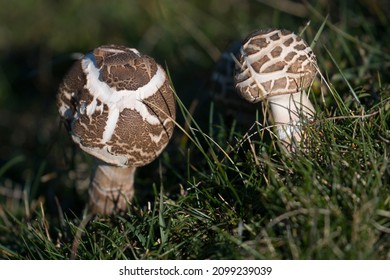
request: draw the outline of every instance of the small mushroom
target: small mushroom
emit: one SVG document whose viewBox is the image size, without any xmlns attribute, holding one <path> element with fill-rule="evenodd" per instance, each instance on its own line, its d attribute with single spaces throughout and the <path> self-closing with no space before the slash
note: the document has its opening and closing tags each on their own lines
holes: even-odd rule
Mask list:
<svg viewBox="0 0 390 280">
<path fill-rule="evenodd" d="M 294 151 L 296 147 L 303 138 L 302 126 L 305 122 L 313 119 L 315 112 L 314 108 L 307 95 L 305 89 L 310 86 L 317 73 L 317 68 L 316 58 L 312 50 L 302 38 L 287 30 L 267 29 L 253 32 L 243 41 L 236 65 L 235 86 L 242 97 L 248 101 L 254 103 L 267 99 L 270 106 L 273 121 L 276 127 L 276 134 L 284 146 L 290 151 Z"/>
<path fill-rule="evenodd" d="M 59 112 L 73 141 L 83 150 L 97 159 L 97 165 L 92 175 L 89 190 L 89 212 L 107 214 L 124 211 L 128 202 L 132 200 L 134 193 L 134 174 L 137 167 L 143 166 L 151 162 L 163 151 L 172 135 L 174 127 L 175 111 L 175 97 L 164 69 L 152 58 L 142 54 L 135 49 L 122 46 L 106 45 L 95 49 L 78 60 L 66 75 L 58 90 L 57 101 Z"/>
</svg>

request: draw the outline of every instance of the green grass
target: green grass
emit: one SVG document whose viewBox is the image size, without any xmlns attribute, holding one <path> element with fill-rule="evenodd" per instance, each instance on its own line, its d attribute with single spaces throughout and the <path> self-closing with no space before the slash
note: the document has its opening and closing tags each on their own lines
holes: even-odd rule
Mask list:
<svg viewBox="0 0 390 280">
<path fill-rule="evenodd" d="M 121 12 L 117 14 L 112 12 L 113 7 L 103 1 L 94 6 L 86 28 L 80 28 L 70 40 L 63 40 L 55 31 L 78 25 L 80 18 L 64 19 L 75 8 L 82 16 L 88 9 L 82 2 L 74 0 L 65 10 L 47 31 L 38 28 L 26 35 L 21 21 L 14 25 L 15 32 L 24 36 L 8 35 L 10 45 L 22 51 L 34 37 L 34 45 L 43 60 L 47 59 L 54 64 L 48 68 L 36 65 L 37 76 L 26 70 L 13 67 L 12 58 L 2 56 L 0 74 L 0 112 L 5 118 L 21 114 L 19 120 L 0 123 L 0 259 L 390 259 L 390 126 L 389 31 L 385 28 L 389 23 L 384 6 L 379 9 L 369 1 L 361 1 L 353 9 L 346 3 L 336 9 L 330 4 L 306 5 L 303 18 L 264 5 L 269 1 L 184 1 L 176 8 L 176 1 L 148 1 L 133 8 L 134 17 L 126 18 L 127 2 L 120 2 Z M 174 138 L 160 158 L 150 165 L 139 169 L 136 178 L 137 197 L 125 215 L 111 217 L 89 217 L 84 212 L 91 158 L 74 148 L 63 128 L 59 127 L 54 98 L 58 82 L 71 61 L 63 64 L 62 59 L 75 50 L 85 50 L 101 43 L 104 29 L 98 26 L 87 32 L 94 22 L 102 18 L 107 20 L 106 30 L 114 30 L 107 39 L 125 44 L 137 40 L 142 49 L 166 63 L 177 93 L 179 114 Z M 254 29 L 267 26 L 285 27 L 303 35 L 314 47 L 323 77 L 313 84 L 310 95 L 317 110 L 316 122 L 306 127 L 310 138 L 305 148 L 290 156 L 281 151 L 268 126 L 261 119 L 261 106 L 246 125 L 231 122 L 224 107 L 209 98 L 210 87 L 207 82 L 220 51 L 224 51 L 228 41 L 242 37 Z M 38 13 L 57 8 L 42 0 Z M 19 15 L 15 12 L 1 17 L 10 22 Z M 31 8 L 26 0 L 19 8 L 22 14 Z M 39 129 L 32 132 L 30 118 L 39 123 Z M 124 24 L 136 26 L 133 34 L 124 28 Z M 161 32 L 164 36 L 155 43 L 152 35 Z M 229 2 L 227 11 L 221 11 L 221 2 Z M 53 78 L 40 80 L 41 71 Z M 21 77 L 34 75 L 23 83 L 18 83 Z M 31 101 L 30 90 L 36 94 L 37 101 Z M 17 123 L 22 124 L 19 130 L 13 127 Z M 53 21 L 49 14 L 45 21 Z M 51 38 L 43 43 L 45 35 Z"/>
</svg>

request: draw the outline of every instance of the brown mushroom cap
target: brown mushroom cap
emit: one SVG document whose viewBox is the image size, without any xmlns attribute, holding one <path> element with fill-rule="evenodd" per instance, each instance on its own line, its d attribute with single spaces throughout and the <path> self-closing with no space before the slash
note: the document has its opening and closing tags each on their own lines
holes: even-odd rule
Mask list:
<svg viewBox="0 0 390 280">
<path fill-rule="evenodd" d="M 302 38 L 287 30 L 267 29 L 253 32 L 244 40 L 238 58 L 238 62 L 236 66 L 235 83 L 236 87 L 243 98 L 254 103 L 273 96 L 293 93 L 298 92 L 303 88 L 307 88 L 311 83 L 317 72 L 316 58 L 310 47 Z"/>
<path fill-rule="evenodd" d="M 96 48 L 74 64 L 63 80 L 57 95 L 57 103 L 61 117 L 65 122 L 72 139 L 86 152 L 105 162 L 118 166 L 142 166 L 154 160 L 166 146 L 173 132 L 175 115 L 175 101 L 174 94 L 166 74 L 162 67 L 149 56 L 143 55 L 135 49 L 120 46 L 109 45 Z"/>
</svg>

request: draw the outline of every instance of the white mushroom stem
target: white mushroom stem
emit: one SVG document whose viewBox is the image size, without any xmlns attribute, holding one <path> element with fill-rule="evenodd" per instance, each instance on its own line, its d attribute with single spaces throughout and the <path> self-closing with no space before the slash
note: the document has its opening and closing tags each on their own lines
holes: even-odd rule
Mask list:
<svg viewBox="0 0 390 280">
<path fill-rule="evenodd" d="M 305 91 L 292 94 L 275 96 L 268 98 L 274 123 L 276 127 L 276 133 L 281 142 L 290 149 L 294 149 L 294 146 L 300 142 L 302 137 L 302 121 L 308 120 L 312 120 L 315 114 L 315 110 Z"/>
<path fill-rule="evenodd" d="M 92 175 L 89 190 L 89 212 L 94 213 L 110 214 L 113 212 L 121 212 L 126 210 L 128 202 L 132 200 L 134 194 L 134 176 L 136 168 L 134 167 L 119 167 L 100 162 L 97 165 L 93 174 Z"/>
</svg>

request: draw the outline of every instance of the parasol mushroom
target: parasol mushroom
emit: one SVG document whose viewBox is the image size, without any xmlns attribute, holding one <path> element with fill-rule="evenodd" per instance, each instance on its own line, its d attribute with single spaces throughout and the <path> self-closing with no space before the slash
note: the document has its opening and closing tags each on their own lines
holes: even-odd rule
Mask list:
<svg viewBox="0 0 390 280">
<path fill-rule="evenodd" d="M 167 76 L 162 67 L 152 58 L 142 54 L 136 49 L 113 45 L 104 45 L 95 49 L 76 62 L 64 78 L 57 95 L 57 103 L 60 115 L 63 120 L 72 139 L 81 149 L 97 159 L 97 165 L 92 175 L 89 190 L 89 201 L 88 208 L 91 213 L 109 214 L 126 210 L 127 203 L 132 200 L 134 193 L 134 176 L 136 168 L 150 163 L 163 151 L 172 135 L 174 127 L 175 111 L 175 98 Z"/>
<path fill-rule="evenodd" d="M 284 146 L 290 151 L 294 151 L 297 146 L 303 138 L 302 125 L 314 118 L 315 110 L 306 93 L 305 89 L 310 86 L 317 73 L 317 68 L 316 58 L 312 50 L 302 38 L 287 30 L 269 29 L 265 29 L 256 31 L 248 35 L 242 44 L 236 63 L 235 86 L 242 97 L 248 101 L 254 103 L 267 99 L 270 106 L 273 121 L 276 127 L 276 134 Z"/>
</svg>

